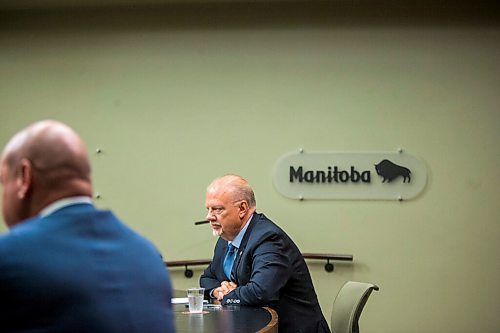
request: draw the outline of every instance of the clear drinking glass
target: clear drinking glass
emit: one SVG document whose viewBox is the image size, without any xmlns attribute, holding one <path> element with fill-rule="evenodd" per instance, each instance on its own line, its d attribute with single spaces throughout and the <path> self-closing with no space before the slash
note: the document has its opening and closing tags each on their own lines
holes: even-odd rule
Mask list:
<svg viewBox="0 0 500 333">
<path fill-rule="evenodd" d="M 203 308 L 204 288 L 189 288 L 187 291 L 187 295 L 189 303 L 189 312 L 192 313 L 201 313 Z"/>
</svg>

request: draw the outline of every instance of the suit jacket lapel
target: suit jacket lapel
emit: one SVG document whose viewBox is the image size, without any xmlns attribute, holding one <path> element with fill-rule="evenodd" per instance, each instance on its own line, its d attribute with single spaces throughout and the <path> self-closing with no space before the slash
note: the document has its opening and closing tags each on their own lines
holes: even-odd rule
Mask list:
<svg viewBox="0 0 500 333">
<path fill-rule="evenodd" d="M 238 267 L 240 263 L 243 252 L 244 253 L 246 245 L 247 245 L 249 237 L 254 226 L 260 218 L 261 214 L 259 214 L 255 212 L 246 231 L 244 235 L 237 253 L 234 262 L 231 273 L 231 275 L 230 279 L 233 281 L 237 282 L 238 279 L 237 274 Z"/>
</svg>

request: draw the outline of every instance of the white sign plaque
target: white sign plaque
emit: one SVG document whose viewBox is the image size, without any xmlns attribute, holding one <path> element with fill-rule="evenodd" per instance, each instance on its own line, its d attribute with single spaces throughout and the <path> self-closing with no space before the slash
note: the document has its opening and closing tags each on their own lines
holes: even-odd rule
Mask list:
<svg viewBox="0 0 500 333">
<path fill-rule="evenodd" d="M 301 150 L 295 153 L 290 153 L 283 156 L 277 161 L 273 175 L 274 185 L 278 192 L 287 197 L 294 199 L 358 199 L 391 200 L 406 200 L 414 198 L 424 190 L 427 180 L 427 169 L 424 163 L 411 155 L 401 152 L 305 152 Z"/>
</svg>

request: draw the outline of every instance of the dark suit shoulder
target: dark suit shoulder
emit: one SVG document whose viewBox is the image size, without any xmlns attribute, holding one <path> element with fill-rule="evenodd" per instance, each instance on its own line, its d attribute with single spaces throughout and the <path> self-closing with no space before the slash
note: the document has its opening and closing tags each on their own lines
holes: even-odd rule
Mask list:
<svg viewBox="0 0 500 333">
<path fill-rule="evenodd" d="M 252 229 L 251 236 L 253 238 L 258 237 L 256 238 L 264 237 L 266 238 L 274 235 L 279 237 L 283 237 L 289 240 L 289 238 L 285 231 L 272 221 L 263 214 L 258 214 L 256 213 L 251 223 L 255 223 Z"/>
</svg>

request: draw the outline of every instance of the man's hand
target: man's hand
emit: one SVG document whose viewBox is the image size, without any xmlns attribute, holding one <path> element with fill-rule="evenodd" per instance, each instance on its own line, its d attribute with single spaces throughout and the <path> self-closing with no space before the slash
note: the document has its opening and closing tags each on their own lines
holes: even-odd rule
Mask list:
<svg viewBox="0 0 500 333">
<path fill-rule="evenodd" d="M 221 286 L 215 289 L 214 290 L 213 294 L 217 299 L 220 302 L 223 298 L 226 295 L 239 286 L 233 282 L 223 281 L 221 284 Z"/>
</svg>

